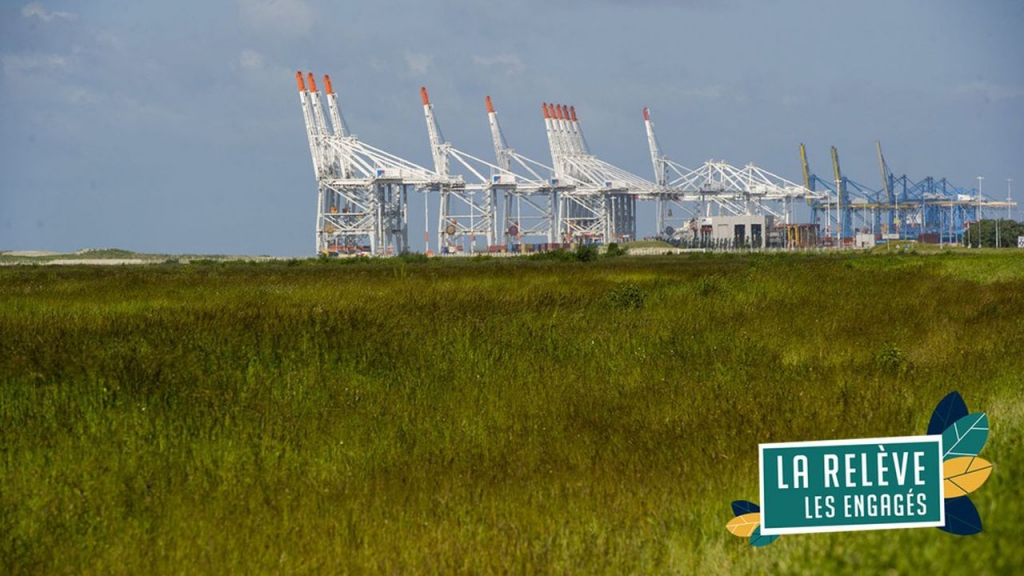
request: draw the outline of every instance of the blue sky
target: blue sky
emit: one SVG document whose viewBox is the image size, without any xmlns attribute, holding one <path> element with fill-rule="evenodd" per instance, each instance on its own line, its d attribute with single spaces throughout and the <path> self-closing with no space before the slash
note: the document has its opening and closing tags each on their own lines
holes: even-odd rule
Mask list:
<svg viewBox="0 0 1024 576">
<path fill-rule="evenodd" d="M 651 107 L 664 153 L 691 167 L 713 157 L 741 165 L 751 162 L 797 182 L 800 178 L 797 145 L 806 142 L 813 170 L 828 173 L 829 145 L 838 146 L 845 174 L 864 184 L 881 187 L 873 142 L 880 140 L 892 171 L 918 179 L 931 175 L 970 188 L 982 174 L 986 196 L 1005 198 L 1007 177 L 1024 193 L 1024 3 L 1010 0 L 805 1 L 785 0 L 566 0 L 491 2 L 473 0 L 341 2 L 314 0 L 244 0 L 218 2 L 78 1 L 3 2 L 0 11 L 0 250 L 119 247 L 143 252 L 312 255 L 316 191 L 294 81 L 295 69 L 332 74 L 348 124 L 363 140 L 426 166 L 431 158 L 417 89 L 428 86 L 443 133 L 459 148 L 486 159 L 493 156 L 482 97 L 492 95 L 509 142 L 523 154 L 549 162 L 540 106 L 546 100 L 576 105 L 592 152 L 644 177 L 652 176 L 640 109 Z M 422 222 L 414 217 L 409 230 L 415 250 L 422 241 Z M 640 234 L 654 233 L 653 213 L 641 211 Z M 410 214 L 422 214 L 422 197 L 410 199 Z"/>
</svg>

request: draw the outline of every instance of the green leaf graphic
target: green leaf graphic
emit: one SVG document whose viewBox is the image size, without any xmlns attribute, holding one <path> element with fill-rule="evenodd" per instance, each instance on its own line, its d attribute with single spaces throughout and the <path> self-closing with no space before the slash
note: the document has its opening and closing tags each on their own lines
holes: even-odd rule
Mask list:
<svg viewBox="0 0 1024 576">
<path fill-rule="evenodd" d="M 942 434 L 952 423 L 969 414 L 968 409 L 962 397 L 957 391 L 953 391 L 943 398 L 936 407 L 931 417 L 927 431 L 927 435 L 935 435 Z"/>
<path fill-rule="evenodd" d="M 942 433 L 943 460 L 964 456 L 974 456 L 978 454 L 986 443 L 988 435 L 988 422 L 986 413 L 972 413 L 959 419 Z"/>
<path fill-rule="evenodd" d="M 749 542 L 751 546 L 760 547 L 769 545 L 775 541 L 779 536 L 776 535 L 772 536 L 761 535 L 760 526 L 758 526 L 750 537 Z"/>
<path fill-rule="evenodd" d="M 983 529 L 982 522 L 975 506 L 967 495 L 966 496 L 944 500 L 946 524 L 937 528 L 959 536 L 968 536 L 980 533 Z"/>
<path fill-rule="evenodd" d="M 740 516 L 744 514 L 756 512 L 760 512 L 760 507 L 752 502 L 744 500 L 736 500 L 731 503 L 732 511 L 733 509 L 734 516 Z"/>
</svg>

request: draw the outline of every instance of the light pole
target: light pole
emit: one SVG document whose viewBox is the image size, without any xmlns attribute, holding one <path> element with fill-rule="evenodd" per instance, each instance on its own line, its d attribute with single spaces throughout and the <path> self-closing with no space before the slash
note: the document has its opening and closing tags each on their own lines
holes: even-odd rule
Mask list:
<svg viewBox="0 0 1024 576">
<path fill-rule="evenodd" d="M 955 243 L 954 236 L 954 202 L 952 196 L 950 199 L 950 205 L 949 228 L 949 243 L 951 246 Z"/>
<path fill-rule="evenodd" d="M 984 176 L 977 176 L 978 184 L 978 204 L 976 218 L 976 222 L 978 225 L 977 239 L 978 243 L 978 248 L 981 249 L 981 228 L 980 224 L 982 213 L 982 181 L 984 180 Z"/>
<path fill-rule="evenodd" d="M 1012 220 L 1012 189 L 1011 187 L 1013 179 L 1009 178 L 1007 180 L 1008 197 L 1007 195 L 1008 211 L 1008 220 Z"/>
</svg>

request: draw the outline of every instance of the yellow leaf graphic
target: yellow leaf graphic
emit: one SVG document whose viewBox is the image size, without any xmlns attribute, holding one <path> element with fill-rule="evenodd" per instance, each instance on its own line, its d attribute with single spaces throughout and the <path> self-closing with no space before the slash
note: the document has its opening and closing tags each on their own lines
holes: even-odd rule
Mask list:
<svg viewBox="0 0 1024 576">
<path fill-rule="evenodd" d="M 728 523 L 726 527 L 734 536 L 746 538 L 751 536 L 760 523 L 760 513 L 756 512 L 742 515 L 734 518 Z"/>
<path fill-rule="evenodd" d="M 976 456 L 964 456 L 946 460 L 943 465 L 945 498 L 954 498 L 966 495 L 978 489 L 988 478 L 992 470 L 992 463 Z"/>
</svg>

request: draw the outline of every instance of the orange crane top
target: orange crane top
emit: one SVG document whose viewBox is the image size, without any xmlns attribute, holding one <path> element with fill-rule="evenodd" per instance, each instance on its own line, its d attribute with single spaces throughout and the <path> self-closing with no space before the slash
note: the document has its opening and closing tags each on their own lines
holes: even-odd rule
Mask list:
<svg viewBox="0 0 1024 576">
<path fill-rule="evenodd" d="M 297 70 L 296 75 L 297 83 L 299 92 L 305 92 L 305 85 L 303 79 L 302 72 Z"/>
<path fill-rule="evenodd" d="M 330 77 L 328 77 L 330 76 L 325 74 L 324 76 L 324 80 L 326 92 L 326 94 L 330 95 L 333 94 L 333 89 Z"/>
<path fill-rule="evenodd" d="M 310 88 L 310 92 L 314 92 L 314 93 L 318 91 L 315 83 L 315 79 L 313 73 L 311 72 L 309 73 L 308 74 L 308 79 Z"/>
</svg>

